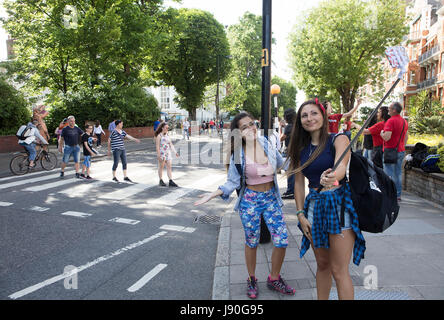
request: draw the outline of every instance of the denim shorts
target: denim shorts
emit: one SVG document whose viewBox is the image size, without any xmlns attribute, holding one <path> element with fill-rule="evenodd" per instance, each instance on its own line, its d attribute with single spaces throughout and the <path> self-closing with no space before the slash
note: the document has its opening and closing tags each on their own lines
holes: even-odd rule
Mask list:
<svg viewBox="0 0 444 320">
<path fill-rule="evenodd" d="M 347 230 L 352 229 L 351 222 L 350 213 L 346 210 L 345 209 L 344 216 L 344 227 L 341 228 L 341 230 Z M 313 221 L 314 201 L 311 201 L 308 208 L 308 214 L 307 218 L 311 225 L 313 225 Z M 340 223 L 341 221 L 341 205 L 338 205 L 337 208 L 338 216 Z"/>
<path fill-rule="evenodd" d="M 283 218 L 282 210 L 277 201 L 274 188 L 265 192 L 258 192 L 246 188 L 242 199 L 239 206 L 239 213 L 244 229 L 246 241 L 246 245 L 252 248 L 256 248 L 259 243 L 261 216 L 262 214 L 270 233 L 274 246 L 280 248 L 286 248 L 288 245 L 288 233 L 286 225 Z"/>
<path fill-rule="evenodd" d="M 80 148 L 78 145 L 72 146 L 65 145 L 63 153 L 63 160 L 61 160 L 65 163 L 68 163 L 71 155 L 73 155 L 74 161 L 75 163 L 79 163 L 80 157 Z"/>
<path fill-rule="evenodd" d="M 84 159 L 83 164 L 86 168 L 90 168 L 91 164 L 91 156 L 84 156 Z"/>
</svg>

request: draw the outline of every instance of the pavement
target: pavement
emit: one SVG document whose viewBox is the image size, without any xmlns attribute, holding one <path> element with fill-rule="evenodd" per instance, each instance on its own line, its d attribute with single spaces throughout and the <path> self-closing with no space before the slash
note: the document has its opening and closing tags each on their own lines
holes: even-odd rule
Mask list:
<svg viewBox="0 0 444 320">
<path fill-rule="evenodd" d="M 355 291 L 355 300 L 444 300 L 444 208 L 417 196 L 403 191 L 399 215 L 394 224 L 383 233 L 377 234 L 363 233 L 366 243 L 365 257 L 358 266 L 350 263 L 350 272 Z M 295 296 L 287 296 L 269 290 L 266 286 L 266 280 L 271 268 L 272 243 L 260 244 L 258 248 L 256 274 L 259 290 L 258 300 L 316 300 L 316 261 L 311 247 L 302 259 L 299 257 L 302 235 L 297 226 L 296 208 L 294 200 L 284 200 L 283 212 L 289 233 L 289 243 L 281 272 L 282 277 L 296 290 Z M 246 282 L 248 275 L 245 263 L 244 252 L 245 237 L 239 215 L 231 210 L 235 203 L 233 198 L 230 207 L 223 216 L 220 230 L 213 289 L 213 300 L 250 300 L 246 295 Z M 281 193 L 286 190 L 286 179 L 281 175 L 279 181 Z M 334 282 L 330 295 L 331 300 L 339 299 Z"/>
<path fill-rule="evenodd" d="M 355 290 L 355 300 L 440 300 L 444 298 L 444 208 L 417 196 L 403 191 L 401 206 L 397 221 L 383 233 L 379 234 L 364 233 L 367 250 L 360 266 L 350 265 L 350 270 Z M 284 200 L 283 212 L 289 233 L 289 243 L 281 273 L 283 278 L 297 290 L 295 296 L 285 296 L 267 289 L 266 280 L 271 268 L 271 256 L 273 248 L 271 243 L 258 245 L 256 276 L 259 281 L 259 293 L 258 300 L 316 300 L 316 262 L 311 248 L 303 258 L 299 257 L 302 235 L 297 226 L 296 210 L 294 200 Z M 246 291 L 247 272 L 244 255 L 244 234 L 239 215 L 233 212 L 234 196 L 226 211 L 222 214 L 215 265 L 212 300 L 247 300 Z M 130 141 L 124 143 L 128 152 L 145 150 L 154 153 L 155 145 L 152 138 L 142 139 L 140 144 Z M 10 176 L 9 162 L 12 157 L 11 153 L 0 154 L 0 177 Z M 279 174 L 279 182 L 281 193 L 285 191 L 286 183 L 285 176 Z M 92 159 L 98 160 L 106 156 L 106 144 L 98 151 L 104 154 Z M 337 293 L 334 282 L 329 299 L 337 299 Z M 50 150 L 55 152 L 60 160 L 62 155 L 52 145 Z M 173 141 L 182 139 L 181 135 L 172 135 Z M 208 138 L 209 142 L 219 140 L 217 138 Z M 37 165 L 36 171 L 41 170 Z"/>
</svg>

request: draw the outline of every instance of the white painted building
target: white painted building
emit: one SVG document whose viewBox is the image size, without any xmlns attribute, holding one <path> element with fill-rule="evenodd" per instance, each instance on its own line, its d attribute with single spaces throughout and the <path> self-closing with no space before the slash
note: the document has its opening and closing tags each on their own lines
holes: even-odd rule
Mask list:
<svg viewBox="0 0 444 320">
<path fill-rule="evenodd" d="M 177 104 L 174 99 L 177 94 L 174 87 L 170 86 L 162 86 L 158 87 L 151 87 L 147 88 L 147 92 L 152 93 L 157 100 L 162 113 L 162 118 L 172 118 L 174 115 L 178 120 L 182 120 L 186 117 L 189 118 L 189 114 L 186 110 L 179 108 Z M 208 121 L 216 118 L 216 114 L 215 99 L 208 99 L 209 101 L 196 110 L 196 120 L 201 123 L 203 120 Z M 226 91 L 224 87 L 220 85 L 220 102 L 226 95 Z"/>
</svg>

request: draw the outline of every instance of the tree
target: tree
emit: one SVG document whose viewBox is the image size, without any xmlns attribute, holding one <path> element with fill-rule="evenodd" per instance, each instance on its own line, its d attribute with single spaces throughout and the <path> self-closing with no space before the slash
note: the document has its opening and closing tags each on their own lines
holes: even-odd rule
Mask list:
<svg viewBox="0 0 444 320">
<path fill-rule="evenodd" d="M 8 84 L 4 78 L 0 76 L 0 134 L 3 135 L 15 134 L 20 126 L 20 125 L 27 124 L 30 120 L 31 114 L 29 106 L 26 100 L 22 94 L 16 89 L 12 85 Z"/>
<path fill-rule="evenodd" d="M 289 52 L 297 86 L 309 95 L 326 96 L 329 91 L 336 91 L 340 98 L 345 111 L 349 111 L 353 108 L 358 89 L 370 79 L 374 79 L 381 75 L 380 62 L 387 47 L 400 44 L 403 37 L 408 32 L 404 1 L 400 0 L 333 0 L 322 2 L 318 7 L 308 11 L 301 26 L 290 37 Z"/>
<path fill-rule="evenodd" d="M 189 112 L 191 119 L 196 120 L 196 109 L 202 104 L 206 88 L 218 81 L 218 58 L 219 60 L 219 80 L 223 80 L 228 72 L 230 63 L 229 59 L 221 59 L 229 54 L 229 46 L 224 27 L 208 12 L 195 9 L 181 9 L 179 10 L 170 10 L 167 16 L 175 15 L 175 19 L 169 20 L 174 24 L 169 26 L 171 31 L 170 36 L 164 39 L 164 51 L 157 54 L 154 58 L 156 77 L 162 80 L 164 84 L 174 86 L 178 95 L 175 99 L 179 106 Z"/>
<path fill-rule="evenodd" d="M 232 69 L 226 81 L 227 89 L 227 96 L 222 103 L 224 110 L 234 113 L 244 110 L 250 112 L 254 117 L 259 117 L 261 112 L 261 69 L 262 47 L 262 18 L 251 13 L 247 12 L 240 19 L 238 24 L 230 26 L 228 30 L 228 36 L 230 45 L 232 60 Z"/>
<path fill-rule="evenodd" d="M 272 84 L 276 84 L 280 86 L 280 93 L 278 96 L 278 105 L 279 111 L 278 109 L 279 116 L 283 117 L 284 109 L 291 108 L 296 109 L 296 100 L 297 90 L 295 86 L 290 82 L 283 79 L 275 75 L 272 79 Z"/>
</svg>

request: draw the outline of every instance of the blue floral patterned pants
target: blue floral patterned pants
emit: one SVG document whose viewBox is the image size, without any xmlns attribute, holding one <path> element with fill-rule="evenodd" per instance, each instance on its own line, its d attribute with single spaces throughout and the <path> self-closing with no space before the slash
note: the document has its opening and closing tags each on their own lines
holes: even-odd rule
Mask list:
<svg viewBox="0 0 444 320">
<path fill-rule="evenodd" d="M 261 214 L 263 216 L 271 235 L 274 246 L 280 248 L 286 248 L 288 244 L 288 234 L 286 224 L 283 219 L 282 209 L 278 203 L 275 192 L 273 188 L 265 192 L 258 192 L 246 188 L 244 195 L 240 203 L 239 210 L 240 217 L 244 228 L 246 243 L 250 248 L 256 248 L 259 243 L 260 232 Z"/>
</svg>

